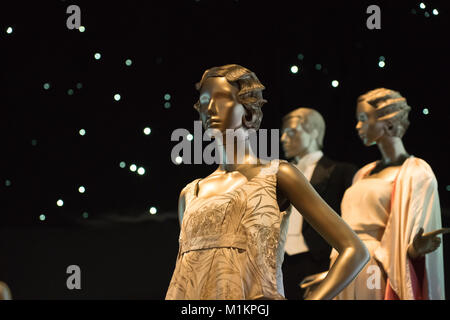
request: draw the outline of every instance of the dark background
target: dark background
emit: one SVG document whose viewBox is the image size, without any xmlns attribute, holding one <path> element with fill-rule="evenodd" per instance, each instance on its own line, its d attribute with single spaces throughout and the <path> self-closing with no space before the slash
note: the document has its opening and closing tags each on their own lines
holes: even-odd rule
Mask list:
<svg viewBox="0 0 450 320">
<path fill-rule="evenodd" d="M 324 151 L 329 157 L 361 166 L 380 157 L 377 147 L 365 148 L 354 133 L 356 96 L 379 86 L 401 91 L 412 108 L 410 116 L 411 125 L 403 140 L 409 153 L 426 160 L 432 167 L 438 179 L 444 226 L 450 226 L 449 209 L 450 180 L 448 143 L 449 111 L 449 42 L 450 6 L 443 1 L 424 1 L 426 8 L 421 10 L 418 1 L 313 1 L 265 2 L 245 0 L 209 1 L 56 1 L 2 3 L 0 14 L 1 118 L 0 201 L 0 279 L 8 283 L 16 299 L 126 298 L 159 299 L 164 297 L 177 254 L 178 223 L 176 213 L 179 192 L 191 180 L 208 175 L 216 167 L 205 165 L 174 165 L 169 155 L 175 143 L 169 138 L 175 128 L 185 128 L 193 133 L 193 121 L 199 119 L 193 105 L 198 97 L 194 86 L 206 68 L 232 63 L 240 64 L 254 71 L 266 88 L 263 96 L 269 101 L 263 108 L 264 116 L 261 129 L 279 128 L 282 115 L 300 106 L 312 107 L 321 112 L 327 123 Z M 82 270 L 82 291 L 68 291 L 65 285 L 67 265 L 78 264 Z M 87 31 L 68 30 L 66 9 L 71 3 L 81 7 L 81 23 Z M 381 30 L 368 30 L 366 7 L 375 3 L 381 7 Z M 448 241 L 445 237 L 447 285 L 450 277 Z M 133 163 L 146 169 L 142 176 L 127 169 Z M 380 55 L 385 57 L 385 68 L 378 67 Z M 165 107 L 165 94 L 170 94 L 170 108 Z M 290 71 L 291 65 L 300 66 L 297 75 Z M 87 187 L 84 195 L 77 192 L 80 185 Z M 150 206 L 158 209 L 155 215 L 148 214 Z M 151 127 L 151 135 L 142 134 L 145 127 Z M 339 80 L 339 87 L 331 87 L 331 80 Z M 58 199 L 65 200 L 62 208 L 55 205 Z M 120 102 L 113 99 L 115 93 L 122 95 Z M 125 59 L 132 59 L 132 66 L 125 66 Z M 96 52 L 101 53 L 101 60 L 93 59 Z M 86 130 L 85 137 L 78 134 L 81 128 Z M 123 160 L 127 168 L 118 166 Z"/>
</svg>

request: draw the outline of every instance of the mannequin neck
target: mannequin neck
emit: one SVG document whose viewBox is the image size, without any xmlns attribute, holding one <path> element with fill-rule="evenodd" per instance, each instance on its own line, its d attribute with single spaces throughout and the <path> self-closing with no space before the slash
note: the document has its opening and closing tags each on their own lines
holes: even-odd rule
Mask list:
<svg viewBox="0 0 450 320">
<path fill-rule="evenodd" d="M 294 158 L 295 162 L 298 163 L 301 159 L 309 154 L 316 152 L 321 150 L 318 146 L 316 142 L 313 142 L 308 148 L 304 149 L 297 154 Z"/>
<path fill-rule="evenodd" d="M 396 163 L 409 156 L 406 150 L 400 137 L 393 137 L 383 136 L 378 142 L 377 140 L 377 145 L 379 149 L 382 156 L 382 163 L 387 164 Z"/>
</svg>

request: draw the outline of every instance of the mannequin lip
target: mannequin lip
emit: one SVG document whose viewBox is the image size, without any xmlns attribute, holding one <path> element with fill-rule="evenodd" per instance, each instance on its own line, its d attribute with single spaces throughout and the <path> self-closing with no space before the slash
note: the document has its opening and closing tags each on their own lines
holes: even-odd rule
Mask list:
<svg viewBox="0 0 450 320">
<path fill-rule="evenodd" d="M 212 126 L 211 125 L 220 123 L 219 119 L 216 117 L 212 117 L 210 118 L 206 121 L 206 125 L 208 126 Z"/>
</svg>

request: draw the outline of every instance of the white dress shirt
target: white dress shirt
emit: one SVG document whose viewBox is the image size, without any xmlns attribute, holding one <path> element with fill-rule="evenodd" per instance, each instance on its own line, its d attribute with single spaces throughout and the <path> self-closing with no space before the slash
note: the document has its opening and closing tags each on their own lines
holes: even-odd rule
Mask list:
<svg viewBox="0 0 450 320">
<path fill-rule="evenodd" d="M 303 217 L 296 209 L 296 208 L 291 205 L 289 208 L 290 213 L 288 231 L 285 247 L 285 250 L 288 255 L 293 255 L 309 251 L 309 249 L 305 241 L 301 231 L 302 231 Z M 313 173 L 319 160 L 323 157 L 323 152 L 320 150 L 309 154 L 301 158 L 295 166 L 301 171 L 306 178 L 310 181 Z"/>
</svg>

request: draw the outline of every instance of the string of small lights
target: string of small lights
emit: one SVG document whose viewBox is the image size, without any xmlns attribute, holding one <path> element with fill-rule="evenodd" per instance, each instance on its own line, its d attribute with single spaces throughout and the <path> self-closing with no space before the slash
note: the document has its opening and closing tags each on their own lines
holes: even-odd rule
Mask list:
<svg viewBox="0 0 450 320">
<path fill-rule="evenodd" d="M 251 59 L 239 61 L 222 57 L 195 64 L 198 73 L 182 74 L 190 55 L 194 56 L 197 52 L 183 53 L 183 42 L 170 44 L 171 50 L 179 50 L 174 55 L 182 61 L 175 67 L 176 63 L 164 45 L 169 46 L 170 40 L 159 34 L 161 41 L 148 41 L 156 44 L 145 53 L 156 51 L 150 59 L 138 52 L 139 46 L 127 49 L 102 39 L 103 31 L 107 28 L 88 20 L 76 30 L 62 30 L 64 25 L 54 33 L 69 35 L 75 44 L 63 53 L 75 50 L 73 56 L 65 56 L 66 64 L 74 64 L 66 70 L 58 60 L 47 74 L 39 74 L 21 82 L 32 97 L 37 101 L 43 118 L 53 114 L 59 104 L 62 113 L 67 112 L 67 117 L 76 114 L 64 132 L 64 124 L 57 124 L 61 131 L 47 127 L 40 129 L 29 129 L 32 133 L 26 136 L 28 146 L 34 148 L 36 157 L 51 163 L 39 164 L 47 168 L 59 161 L 49 150 L 57 148 L 56 139 L 67 139 L 67 144 L 74 145 L 74 151 L 61 161 L 66 162 L 68 171 L 77 166 L 77 171 L 71 176 L 74 180 L 65 182 L 72 187 L 59 191 L 56 185 L 46 190 L 33 189 L 43 198 L 37 203 L 29 206 L 33 211 L 30 215 L 37 221 L 48 222 L 55 218 L 65 208 L 83 219 L 94 218 L 101 205 L 91 206 L 111 197 L 111 207 L 123 205 L 123 212 L 129 209 L 152 215 L 173 209 L 176 204 L 176 197 L 170 195 L 166 201 L 174 204 L 170 209 L 161 204 L 165 209 L 161 210 L 158 193 L 171 188 L 175 196 L 186 181 L 180 177 L 186 173 L 182 158 L 178 156 L 173 164 L 170 160 L 170 131 L 183 125 L 191 132 L 190 122 L 198 119 L 192 107 L 196 93 L 193 87 L 205 65 L 234 62 L 251 65 Z M 294 83 L 313 74 L 321 78 L 326 85 L 320 87 L 319 81 L 313 84 L 328 91 L 329 95 L 340 95 L 350 87 L 349 78 L 340 71 L 337 62 L 322 56 L 310 54 L 308 50 L 299 53 L 296 47 L 286 49 L 289 58 L 279 68 L 282 74 Z M 13 55 L 18 52 L 32 33 L 26 24 L 9 19 L 1 25 L 3 32 L 1 41 L 6 43 L 5 48 Z M 394 67 L 395 57 L 385 47 L 366 55 L 371 59 L 364 67 L 387 78 Z M 428 2 L 419 2 L 415 8 L 404 7 L 404 12 L 415 17 L 418 23 L 444 17 L 444 11 Z M 18 174 L 10 174 L 7 170 L 3 180 L 3 191 L 8 190 L 10 196 L 19 199 L 22 195 L 13 194 L 28 182 Z M 109 142 L 103 141 L 101 130 L 116 126 L 122 115 L 125 123 L 132 118 L 127 113 L 136 115 L 133 122 L 117 130 Z M 102 187 L 95 184 L 95 180 L 101 180 L 108 190 L 120 183 L 117 193 L 96 198 L 102 191 Z M 435 112 L 431 105 L 424 104 L 417 113 L 431 120 Z M 133 198 L 125 191 L 143 189 L 151 184 L 153 189 L 147 196 L 147 200 L 143 200 L 145 191 L 140 191 L 139 197 Z M 158 186 L 164 176 L 163 171 L 174 167 L 178 168 L 169 174 L 168 187 Z M 107 168 L 97 174 L 92 167 L 103 165 L 95 162 L 105 161 L 108 156 Z M 179 90 L 172 86 L 173 75 L 178 75 L 177 86 L 185 83 L 186 89 Z M 59 173 L 44 173 L 38 170 L 36 179 L 44 180 L 48 174 L 57 177 Z M 102 143 L 109 146 L 105 156 L 93 157 L 92 152 L 103 153 Z M 275 113 L 269 109 L 265 119 L 273 118 L 284 111 L 279 110 Z M 115 122 L 108 124 L 108 112 L 114 112 Z M 37 49 L 39 57 L 47 55 L 47 49 Z M 270 96 L 271 79 L 264 79 Z M 192 5 L 206 6 L 203 1 L 193 1 Z M 190 111 L 183 111 L 174 121 L 173 116 L 183 108 Z M 193 143 L 194 137 L 190 132 L 185 139 Z M 23 63 L 37 65 L 40 61 L 30 60 Z M 71 159 L 75 153 L 85 161 Z M 147 113 L 136 113 L 137 108 L 145 109 Z M 128 205 L 135 201 L 141 201 L 138 206 Z M 274 119 L 270 124 L 275 128 L 278 123 Z M 17 74 L 25 75 L 25 71 L 18 69 Z M 444 183 L 446 191 L 450 191 L 450 186 Z M 176 32 L 189 32 L 177 28 Z M 80 105 L 79 113 L 73 109 Z M 146 100 L 146 94 L 153 97 Z M 127 136 L 121 140 L 122 133 Z M 153 89 L 154 82 L 159 84 Z M 237 2 L 233 5 L 245 5 Z M 96 104 L 101 105 L 96 111 Z M 197 174 L 200 169 L 190 174 Z M 138 27 L 144 25 L 139 21 Z M 104 79 L 102 84 L 98 79 Z"/>
</svg>

